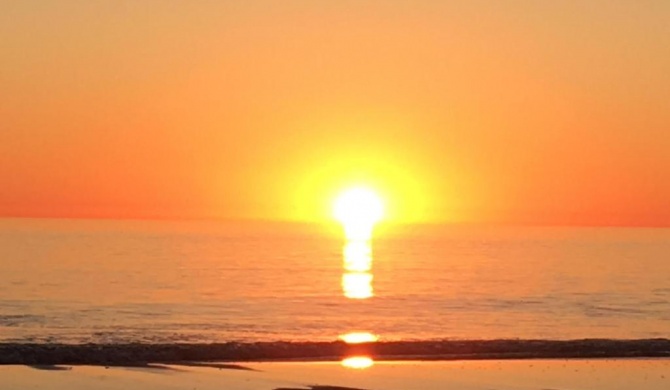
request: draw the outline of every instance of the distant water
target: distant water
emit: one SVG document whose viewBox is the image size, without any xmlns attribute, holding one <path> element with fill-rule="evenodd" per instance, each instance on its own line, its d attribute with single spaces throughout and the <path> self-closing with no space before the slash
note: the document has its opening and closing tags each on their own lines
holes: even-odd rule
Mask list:
<svg viewBox="0 0 670 390">
<path fill-rule="evenodd" d="M 352 331 L 371 332 L 384 340 L 487 339 L 670 338 L 670 229 L 576 228 L 489 228 L 430 226 L 379 229 L 368 253 L 362 246 L 348 247 L 345 260 L 345 243 L 336 230 L 319 226 L 280 224 L 230 224 L 202 222 L 136 222 L 0 219 L 0 342 L 120 343 L 125 342 L 160 343 L 246 341 L 330 341 Z"/>
</svg>

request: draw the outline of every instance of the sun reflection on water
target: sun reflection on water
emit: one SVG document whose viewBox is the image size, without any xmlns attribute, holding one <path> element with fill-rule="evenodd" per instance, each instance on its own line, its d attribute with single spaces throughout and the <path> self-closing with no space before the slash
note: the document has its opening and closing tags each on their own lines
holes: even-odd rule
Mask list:
<svg viewBox="0 0 670 390">
<path fill-rule="evenodd" d="M 371 247 L 369 241 L 348 241 L 345 245 L 343 250 L 344 264 L 345 271 L 360 272 L 366 272 L 371 269 L 372 263 Z"/>
<path fill-rule="evenodd" d="M 352 299 L 366 299 L 371 298 L 374 294 L 372 284 L 372 274 L 365 272 L 363 273 L 355 272 L 344 273 L 342 277 L 342 284 L 345 297 Z"/>
<path fill-rule="evenodd" d="M 372 265 L 371 247 L 368 241 L 351 241 L 346 243 L 343 249 L 344 267 L 345 271 L 342 276 L 342 286 L 345 297 L 352 299 L 364 299 L 371 298 L 374 294 L 372 285 L 373 275 L 369 272 Z"/>
<path fill-rule="evenodd" d="M 343 257 L 342 291 L 346 298 L 357 300 L 364 300 L 374 297 L 372 266 L 372 253 L 371 242 L 374 225 L 380 220 L 383 214 L 383 205 L 381 200 L 373 191 L 363 188 L 353 188 L 341 194 L 334 204 L 334 217 L 343 224 L 346 241 L 342 251 Z M 352 331 L 339 336 L 349 347 L 348 355 L 353 355 L 343 359 L 341 363 L 343 367 L 355 369 L 363 369 L 371 367 L 374 363 L 371 356 L 370 344 L 378 341 L 378 336 L 368 332 Z"/>
<path fill-rule="evenodd" d="M 378 336 L 368 332 L 351 332 L 349 333 L 338 336 L 340 337 L 338 338 L 348 344 L 353 344 L 372 343 L 378 341 L 379 337 Z"/>
<path fill-rule="evenodd" d="M 370 357 L 364 356 L 354 356 L 343 359 L 340 363 L 343 367 L 355 369 L 364 369 L 374 366 L 374 361 Z"/>
<path fill-rule="evenodd" d="M 342 286 L 344 297 L 351 299 L 364 300 L 374 296 L 374 292 L 372 284 L 373 276 L 371 272 L 372 266 L 372 249 L 369 241 L 365 240 L 348 240 L 343 247 L 343 263 L 344 271 L 342 277 Z M 340 335 L 339 339 L 350 345 L 354 345 L 370 343 L 374 343 L 378 341 L 378 336 L 368 332 L 357 331 L 353 331 L 348 333 Z M 340 361 L 343 367 L 355 369 L 364 369 L 372 366 L 374 362 L 370 356 L 351 356 Z M 361 351 L 353 353 L 360 353 Z"/>
</svg>

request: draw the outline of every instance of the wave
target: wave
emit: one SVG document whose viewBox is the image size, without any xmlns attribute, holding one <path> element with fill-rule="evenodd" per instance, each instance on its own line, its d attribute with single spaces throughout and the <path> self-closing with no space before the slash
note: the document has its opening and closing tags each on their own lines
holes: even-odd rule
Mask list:
<svg viewBox="0 0 670 390">
<path fill-rule="evenodd" d="M 0 326 L 12 327 L 19 326 L 29 323 L 36 323 L 41 321 L 45 318 L 43 316 L 26 314 L 18 314 L 16 315 L 0 315 Z"/>
<path fill-rule="evenodd" d="M 243 343 L 235 342 L 204 344 L 65 344 L 43 343 L 0 343 L 0 364 L 55 365 L 59 364 L 82 365 L 132 365 L 154 363 L 208 362 L 291 361 L 318 361 L 337 360 L 354 355 L 366 355 L 378 360 L 463 360 L 486 359 L 539 359 L 562 358 L 637 358 L 670 357 L 670 339 L 651 339 L 622 340 L 608 339 L 554 340 L 448 340 L 426 341 L 389 341 L 352 345 L 341 342 L 263 342 Z"/>
</svg>

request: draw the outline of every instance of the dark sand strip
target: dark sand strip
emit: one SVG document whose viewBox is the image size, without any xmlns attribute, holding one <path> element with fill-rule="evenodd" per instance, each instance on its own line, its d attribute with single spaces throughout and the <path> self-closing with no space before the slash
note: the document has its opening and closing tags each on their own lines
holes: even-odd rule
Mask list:
<svg viewBox="0 0 670 390">
<path fill-rule="evenodd" d="M 47 365 L 84 365 L 121 366 L 144 365 L 151 363 L 180 364 L 192 362 L 306 361 L 338 360 L 347 356 L 362 354 L 371 356 L 378 360 L 453 360 L 567 358 L 629 358 L 670 357 L 670 339 L 620 340 L 586 339 L 565 341 L 547 340 L 495 340 L 391 341 L 371 344 L 349 345 L 342 342 L 280 342 L 189 344 L 35 344 L 10 343 L 0 344 L 0 364 Z"/>
<path fill-rule="evenodd" d="M 228 363 L 223 363 L 201 362 L 179 362 L 177 363 L 173 363 L 174 365 L 192 367 L 204 367 L 220 369 L 240 370 L 253 371 L 258 371 L 258 370 L 248 367 L 236 364 Z"/>
<path fill-rule="evenodd" d="M 346 387 L 337 386 L 317 385 L 313 385 L 305 388 L 306 387 L 298 388 L 284 388 L 286 387 L 278 388 L 273 389 L 275 390 L 367 390 L 365 389 Z"/>
<path fill-rule="evenodd" d="M 164 371 L 181 371 L 175 368 L 160 364 L 148 363 L 129 363 L 127 364 L 110 364 L 105 366 L 105 368 L 117 368 L 134 369 L 138 370 L 151 372 Z"/>
<path fill-rule="evenodd" d="M 39 370 L 52 371 L 65 371 L 70 370 L 73 368 L 72 367 L 53 365 L 28 365 L 28 367 Z"/>
</svg>

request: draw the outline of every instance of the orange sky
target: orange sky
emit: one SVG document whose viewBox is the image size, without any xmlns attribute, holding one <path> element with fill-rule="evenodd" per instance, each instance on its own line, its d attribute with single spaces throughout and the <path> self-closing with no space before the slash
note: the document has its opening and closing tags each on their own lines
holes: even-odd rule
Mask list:
<svg viewBox="0 0 670 390">
<path fill-rule="evenodd" d="M 350 184 L 367 184 L 378 189 L 387 200 L 391 220 L 404 221 L 494 222 L 534 224 L 670 225 L 670 2 L 666 1 L 355 1 L 51 1 L 13 0 L 0 2 L 0 216 L 316 219 L 326 218 L 333 193 Z"/>
</svg>

